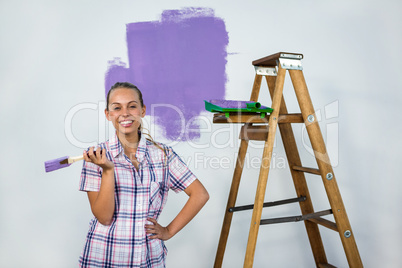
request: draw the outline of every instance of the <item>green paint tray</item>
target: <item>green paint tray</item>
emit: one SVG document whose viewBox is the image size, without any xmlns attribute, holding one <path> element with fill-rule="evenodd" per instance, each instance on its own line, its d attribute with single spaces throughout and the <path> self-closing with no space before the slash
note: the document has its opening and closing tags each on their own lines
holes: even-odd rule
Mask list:
<svg viewBox="0 0 402 268">
<path fill-rule="evenodd" d="M 246 101 L 226 100 L 216 99 L 211 100 L 205 100 L 205 110 L 212 112 L 221 112 L 226 114 L 224 115 L 228 118 L 230 112 L 245 113 L 243 112 L 252 113 L 260 113 L 261 118 L 264 118 L 267 113 L 272 113 L 273 109 L 262 105 L 258 102 Z"/>
</svg>

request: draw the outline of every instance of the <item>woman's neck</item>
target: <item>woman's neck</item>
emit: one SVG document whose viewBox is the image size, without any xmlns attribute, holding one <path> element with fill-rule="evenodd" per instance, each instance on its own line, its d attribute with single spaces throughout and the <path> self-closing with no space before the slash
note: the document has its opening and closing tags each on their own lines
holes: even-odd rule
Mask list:
<svg viewBox="0 0 402 268">
<path fill-rule="evenodd" d="M 137 150 L 138 144 L 140 139 L 140 135 L 136 132 L 137 133 L 133 133 L 130 135 L 126 135 L 121 133 L 117 133 L 117 135 L 122 146 L 125 154 L 131 158 L 132 156 L 135 157 L 135 154 Z"/>
</svg>

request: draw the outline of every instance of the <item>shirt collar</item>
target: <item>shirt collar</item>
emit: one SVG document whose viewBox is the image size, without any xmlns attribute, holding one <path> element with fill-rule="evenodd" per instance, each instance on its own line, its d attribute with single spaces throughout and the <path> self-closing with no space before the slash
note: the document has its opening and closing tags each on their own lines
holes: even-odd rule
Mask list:
<svg viewBox="0 0 402 268">
<path fill-rule="evenodd" d="M 147 148 L 147 144 L 146 139 L 144 134 L 140 134 L 140 140 L 137 149 L 136 153 L 136 157 L 139 162 L 141 162 L 145 159 L 145 155 Z"/>
<path fill-rule="evenodd" d="M 111 138 L 109 141 L 110 148 L 110 152 L 115 159 L 119 154 L 124 153 L 123 148 L 116 134 L 116 132 Z M 142 162 L 145 157 L 145 155 L 147 148 L 147 144 L 145 136 L 142 133 L 140 136 L 140 140 L 138 145 L 136 153 L 136 157 L 139 162 Z"/>
</svg>

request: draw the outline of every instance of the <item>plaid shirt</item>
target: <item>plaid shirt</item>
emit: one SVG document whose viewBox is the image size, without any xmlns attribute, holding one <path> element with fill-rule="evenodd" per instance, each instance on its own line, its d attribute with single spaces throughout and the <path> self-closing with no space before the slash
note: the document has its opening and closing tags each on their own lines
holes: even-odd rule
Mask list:
<svg viewBox="0 0 402 268">
<path fill-rule="evenodd" d="M 159 239 L 150 239 L 145 230 L 145 224 L 151 223 L 146 219 L 150 217 L 157 220 L 166 202 L 169 188 L 178 193 L 190 185 L 196 178 L 186 165 L 172 149 L 164 144 L 159 144 L 166 151 L 166 156 L 163 151 L 141 135 L 136 154 L 139 165 L 138 172 L 124 152 L 122 146 L 115 134 L 110 140 L 98 145 L 107 150 L 107 158 L 114 162 L 115 168 L 114 172 L 115 178 L 115 210 L 111 226 L 104 226 L 94 217 L 90 222 L 90 228 L 87 235 L 85 246 L 79 259 L 80 267 L 141 267 L 165 267 L 165 259 L 167 251 L 163 241 Z M 102 168 L 92 163 L 84 161 L 79 188 L 82 191 L 99 191 L 101 183 Z"/>
</svg>

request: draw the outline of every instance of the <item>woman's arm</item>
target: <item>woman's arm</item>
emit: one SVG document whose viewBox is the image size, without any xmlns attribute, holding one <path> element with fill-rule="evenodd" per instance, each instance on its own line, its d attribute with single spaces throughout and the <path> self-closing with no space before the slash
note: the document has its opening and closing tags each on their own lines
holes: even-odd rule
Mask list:
<svg viewBox="0 0 402 268">
<path fill-rule="evenodd" d="M 91 162 L 99 166 L 103 169 L 100 188 L 99 192 L 87 192 L 91 208 L 93 214 L 98 220 L 101 224 L 106 225 L 110 225 L 112 221 L 115 207 L 114 197 L 115 191 L 114 168 L 114 163 L 107 159 L 105 150 L 103 150 L 99 147 L 94 154 L 93 146 L 88 152 L 84 152 L 84 159 L 89 162 Z"/>
<path fill-rule="evenodd" d="M 154 239 L 168 240 L 176 234 L 186 225 L 190 222 L 201 209 L 209 199 L 209 195 L 208 193 L 200 181 L 197 179 L 187 187 L 184 191 L 189 197 L 187 202 L 179 213 L 169 225 L 165 227 L 159 225 L 155 219 L 150 218 L 147 220 L 152 221 L 153 225 L 145 225 L 146 232 L 149 234 L 154 234 L 149 238 Z"/>
</svg>

